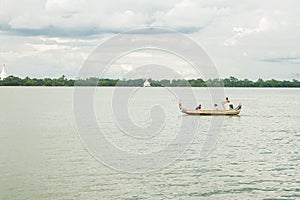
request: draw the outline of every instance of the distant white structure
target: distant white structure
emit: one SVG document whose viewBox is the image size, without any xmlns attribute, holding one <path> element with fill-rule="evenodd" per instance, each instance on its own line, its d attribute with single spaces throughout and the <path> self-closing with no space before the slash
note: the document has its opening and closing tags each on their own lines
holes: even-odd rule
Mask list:
<svg viewBox="0 0 300 200">
<path fill-rule="evenodd" d="M 151 86 L 150 82 L 146 79 L 146 81 L 144 83 L 144 87 L 151 87 Z"/>
<path fill-rule="evenodd" d="M 5 64 L 3 64 L 2 72 L 1 72 L 0 76 L 0 80 L 3 80 L 8 77 L 8 76 L 5 70 Z"/>
<path fill-rule="evenodd" d="M 174 83 L 173 82 L 174 79 L 175 81 L 176 77 L 174 77 L 174 78 L 170 80 L 170 84 Z"/>
</svg>

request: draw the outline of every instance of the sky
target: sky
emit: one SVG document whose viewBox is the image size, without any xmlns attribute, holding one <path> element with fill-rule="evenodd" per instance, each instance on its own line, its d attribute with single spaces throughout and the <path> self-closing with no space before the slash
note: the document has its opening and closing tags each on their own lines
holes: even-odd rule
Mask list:
<svg viewBox="0 0 300 200">
<path fill-rule="evenodd" d="M 22 77 L 59 77 L 63 74 L 69 78 L 77 78 L 80 68 L 96 47 L 118 34 L 137 28 L 158 27 L 174 30 L 193 40 L 203 48 L 216 67 L 222 78 L 232 76 L 254 80 L 259 78 L 270 79 L 300 79 L 300 1 L 292 0 L 281 1 L 277 0 L 152 0 L 124 0 L 120 1 L 112 0 L 108 1 L 100 0 L 0 0 L 0 63 L 6 64 L 6 71 L 11 75 Z M 158 64 L 175 67 L 181 66 L 180 71 L 183 77 L 190 78 L 198 77 L 198 75 L 181 61 L 165 53 L 145 50 L 146 51 L 134 52 L 116 61 L 107 76 L 117 78 L 133 70 L 135 66 L 143 66 L 150 65 L 153 60 Z"/>
</svg>

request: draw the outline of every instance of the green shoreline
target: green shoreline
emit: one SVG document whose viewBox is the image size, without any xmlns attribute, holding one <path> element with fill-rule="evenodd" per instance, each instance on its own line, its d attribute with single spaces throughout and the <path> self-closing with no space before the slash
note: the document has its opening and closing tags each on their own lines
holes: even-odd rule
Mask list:
<svg viewBox="0 0 300 200">
<path fill-rule="evenodd" d="M 260 78 L 256 81 L 252 81 L 248 79 L 241 80 L 231 76 L 231 77 L 223 79 L 212 79 L 204 80 L 200 78 L 196 79 L 192 79 L 186 80 L 182 79 L 172 80 L 163 79 L 165 80 L 154 80 L 150 79 L 148 80 L 151 84 L 152 87 L 262 87 L 285 88 L 299 88 L 300 84 L 299 80 L 294 79 L 291 81 L 284 80 L 282 81 L 273 79 L 269 80 L 264 80 Z M 41 79 L 35 78 L 31 78 L 27 77 L 23 79 L 18 77 L 10 76 L 0 81 L 0 86 L 60 86 L 65 86 L 69 87 L 76 86 L 91 86 L 114 87 L 139 87 L 143 86 L 145 79 L 134 79 L 122 80 L 116 79 L 98 78 L 94 77 L 83 79 L 76 80 L 72 79 L 67 79 L 64 75 L 59 78 L 45 78 Z"/>
</svg>

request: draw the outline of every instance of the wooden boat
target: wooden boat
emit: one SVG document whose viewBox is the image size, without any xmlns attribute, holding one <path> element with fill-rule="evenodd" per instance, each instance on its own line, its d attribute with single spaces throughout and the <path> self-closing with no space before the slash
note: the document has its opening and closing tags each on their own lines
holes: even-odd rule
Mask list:
<svg viewBox="0 0 300 200">
<path fill-rule="evenodd" d="M 180 101 L 179 103 L 179 107 L 180 111 L 186 114 L 191 115 L 238 115 L 240 113 L 242 106 L 240 103 L 237 107 L 236 107 L 232 109 L 228 110 L 190 110 L 182 107 L 182 105 Z"/>
</svg>

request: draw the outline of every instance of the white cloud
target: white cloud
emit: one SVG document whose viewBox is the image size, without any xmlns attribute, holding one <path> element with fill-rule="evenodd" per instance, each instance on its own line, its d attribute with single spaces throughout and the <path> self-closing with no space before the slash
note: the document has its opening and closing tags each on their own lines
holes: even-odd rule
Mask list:
<svg viewBox="0 0 300 200">
<path fill-rule="evenodd" d="M 200 29 L 208 25 L 212 21 L 221 16 L 229 14 L 230 10 L 228 7 L 223 7 L 219 8 L 215 6 L 209 6 L 203 5 L 201 1 L 184 0 L 177 3 L 169 10 L 155 13 L 153 17 L 154 21 L 152 25 L 163 26 L 172 27 L 170 28 L 178 29 L 193 28 Z"/>
<path fill-rule="evenodd" d="M 224 44 L 225 46 L 229 46 L 236 45 L 238 42 L 238 40 L 248 35 L 259 33 L 265 31 L 269 28 L 268 26 L 268 22 L 266 18 L 261 18 L 257 27 L 256 28 L 252 28 L 236 27 L 233 28 L 233 36 L 230 38 L 225 40 Z"/>
<path fill-rule="evenodd" d="M 7 63 L 9 71 L 19 76 L 55 76 L 63 74 L 72 77 L 76 76 L 79 67 L 90 52 L 106 38 L 113 34 L 137 27 L 143 27 L 160 26 L 177 30 L 191 37 L 206 49 L 208 53 L 220 70 L 222 76 L 233 75 L 252 78 L 261 77 L 286 77 L 292 73 L 299 73 L 299 66 L 298 53 L 293 56 L 287 52 L 300 52 L 300 23 L 299 19 L 300 1 L 258 0 L 203 0 L 199 1 L 189 0 L 141 0 L 137 1 L 129 0 L 118 1 L 114 0 L 109 1 L 103 0 L 28 0 L 20 1 L 12 0 L 1 2 L 0 17 L 0 61 Z M 131 60 L 125 60 L 124 65 L 135 66 L 135 62 L 142 65 L 148 56 L 140 54 L 127 55 Z M 181 63 L 165 56 L 156 59 L 166 65 L 181 66 Z M 193 73 L 183 69 L 182 73 L 192 77 Z"/>
<path fill-rule="evenodd" d="M 161 2 L 157 0 L 153 1 L 145 1 L 141 0 L 138 4 L 133 1 L 127 0 L 121 2 L 113 1 L 108 2 L 103 0 L 98 1 L 94 0 L 87 1 L 81 0 L 76 1 L 66 0 L 51 0 L 35 2 L 34 0 L 27 0 L 30 5 L 26 4 L 23 9 L 11 10 L 17 4 L 13 1 L 4 6 L 4 19 L 2 23 L 6 23 L 8 26 L 16 31 L 22 32 L 22 29 L 49 29 L 49 27 L 55 30 L 62 29 L 67 32 L 76 29 L 92 29 L 101 33 L 101 31 L 122 31 L 138 27 L 151 26 L 162 26 L 185 31 L 193 31 L 198 30 L 209 24 L 210 22 L 230 13 L 230 8 L 227 6 L 219 6 L 205 5 L 202 1 L 182 0 L 169 0 Z M 41 34 L 47 34 L 46 31 Z M 17 7 L 23 7 L 19 5 Z"/>
<path fill-rule="evenodd" d="M 45 4 L 45 8 L 46 12 L 59 13 L 65 14 L 69 14 L 81 12 L 83 11 L 84 7 L 86 7 L 86 6 L 88 2 L 84 0 L 75 0 L 77 1 L 71 0 L 47 0 Z"/>
<path fill-rule="evenodd" d="M 134 69 L 131 65 L 125 64 L 121 64 L 121 69 L 125 71 L 126 72 L 132 71 Z"/>
</svg>

